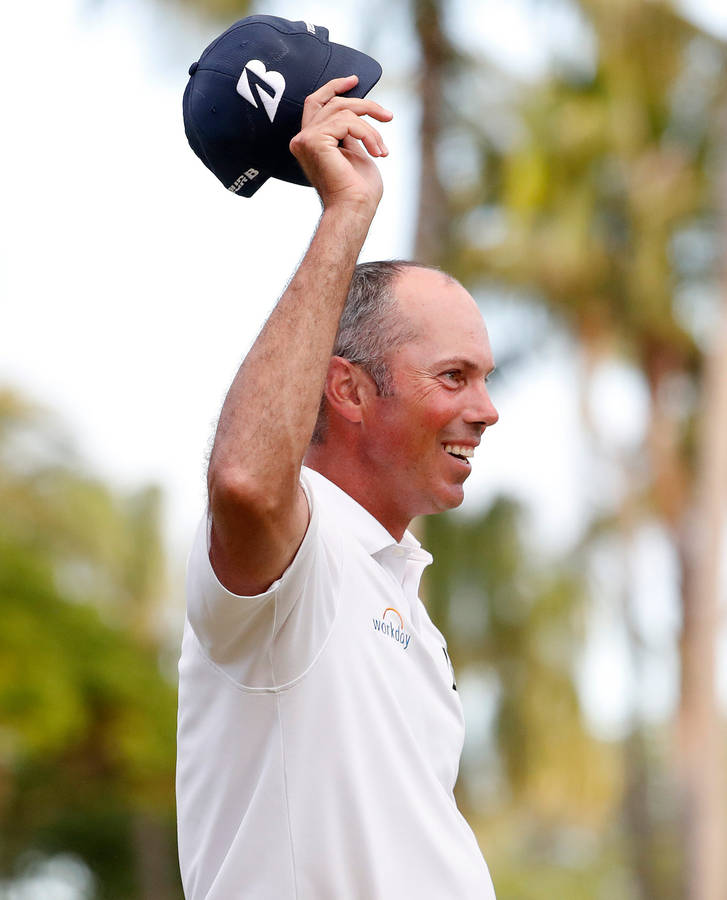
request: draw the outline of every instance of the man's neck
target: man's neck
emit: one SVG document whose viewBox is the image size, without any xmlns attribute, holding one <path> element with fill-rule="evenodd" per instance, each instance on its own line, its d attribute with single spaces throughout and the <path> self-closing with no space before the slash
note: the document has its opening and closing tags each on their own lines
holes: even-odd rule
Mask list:
<svg viewBox="0 0 727 900">
<path fill-rule="evenodd" d="M 390 502 L 391 498 L 381 496 L 380 487 L 371 473 L 365 473 L 345 454 L 334 453 L 324 444 L 319 444 L 309 447 L 303 463 L 329 480 L 350 496 L 373 516 L 392 536 L 397 542 L 401 541 L 410 520 L 398 513 Z"/>
</svg>

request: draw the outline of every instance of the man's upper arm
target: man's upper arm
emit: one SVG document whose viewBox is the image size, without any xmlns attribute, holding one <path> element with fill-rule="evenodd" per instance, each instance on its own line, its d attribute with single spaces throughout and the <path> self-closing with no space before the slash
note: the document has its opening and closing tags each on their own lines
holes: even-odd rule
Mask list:
<svg viewBox="0 0 727 900">
<path fill-rule="evenodd" d="M 338 531 L 321 511 L 309 480 L 303 472 L 301 480 L 310 514 L 310 519 L 301 544 L 290 563 L 267 589 L 256 595 L 237 595 L 222 584 L 210 561 L 211 519 L 206 515 L 197 530 L 188 560 L 186 584 L 188 622 L 196 639 L 192 644 L 210 661 L 236 683 L 252 689 L 274 689 L 293 681 L 306 671 L 323 646 L 335 619 L 340 591 L 342 553 Z"/>
<path fill-rule="evenodd" d="M 294 558 L 304 538 L 310 517 L 309 505 L 302 487 L 299 483 L 288 509 L 272 510 L 238 501 L 234 497 L 218 498 L 218 502 L 211 505 L 210 561 L 214 572 L 221 584 L 233 594 L 251 596 L 263 593 L 282 575 Z"/>
</svg>

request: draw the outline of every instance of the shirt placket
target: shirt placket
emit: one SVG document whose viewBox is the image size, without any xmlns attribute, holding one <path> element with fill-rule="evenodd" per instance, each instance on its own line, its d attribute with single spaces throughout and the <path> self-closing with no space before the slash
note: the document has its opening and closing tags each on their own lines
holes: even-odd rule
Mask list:
<svg viewBox="0 0 727 900">
<path fill-rule="evenodd" d="M 431 555 L 422 549 L 414 547 L 407 547 L 397 544 L 385 548 L 377 553 L 375 557 L 380 563 L 393 577 L 398 584 L 408 607 L 407 613 L 413 628 L 418 631 L 420 625 L 418 589 L 424 568 L 432 561 Z"/>
</svg>

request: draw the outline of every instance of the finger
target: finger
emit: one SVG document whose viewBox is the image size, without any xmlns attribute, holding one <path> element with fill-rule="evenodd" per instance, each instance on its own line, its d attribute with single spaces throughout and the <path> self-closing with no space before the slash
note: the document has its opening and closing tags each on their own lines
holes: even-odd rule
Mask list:
<svg viewBox="0 0 727 900">
<path fill-rule="evenodd" d="M 346 135 L 340 143 L 342 149 L 349 154 L 365 158 L 366 154 L 360 142 L 350 135 Z"/>
<path fill-rule="evenodd" d="M 330 114 L 344 109 L 349 110 L 360 116 L 367 115 L 380 121 L 387 122 L 393 118 L 393 113 L 379 104 L 372 100 L 361 98 L 353 98 L 336 96 L 329 101 L 313 115 Z"/>
<path fill-rule="evenodd" d="M 344 106 L 355 109 L 359 115 L 369 115 L 380 121 L 390 121 L 393 117 L 393 113 L 373 101 L 358 98 L 340 97 L 339 95 L 352 89 L 358 82 L 358 76 L 354 75 L 331 80 L 306 98 L 300 127 L 306 127 L 322 110 L 335 109 Z"/>
<path fill-rule="evenodd" d="M 371 156 L 376 157 L 388 155 L 388 151 L 378 131 L 367 122 L 351 113 L 344 113 L 330 123 L 331 127 L 329 133 L 339 141 L 344 141 L 344 145 L 347 138 L 351 138 L 361 142 Z"/>
<path fill-rule="evenodd" d="M 303 128 L 313 116 L 334 97 L 351 89 L 358 83 L 358 75 L 352 75 L 331 80 L 307 97 L 304 103 L 304 109 L 302 119 Z"/>
<path fill-rule="evenodd" d="M 358 82 L 358 76 L 354 74 L 344 77 L 333 79 L 322 86 L 306 98 L 311 100 L 316 104 L 323 105 L 335 96 L 346 92 L 354 87 Z"/>
<path fill-rule="evenodd" d="M 388 156 L 388 150 L 379 131 L 371 125 L 369 121 L 360 117 L 351 110 L 342 108 L 329 115 L 324 119 L 310 123 L 293 138 L 290 145 L 291 152 L 296 156 L 298 147 L 308 145 L 312 147 L 322 139 L 326 144 L 331 138 L 336 142 L 340 142 L 349 134 L 363 143 L 369 153 L 373 156 Z"/>
</svg>

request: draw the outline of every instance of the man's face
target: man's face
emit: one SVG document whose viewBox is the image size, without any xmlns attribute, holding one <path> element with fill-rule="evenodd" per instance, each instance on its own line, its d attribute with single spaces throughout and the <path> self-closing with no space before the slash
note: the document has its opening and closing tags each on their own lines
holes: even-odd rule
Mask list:
<svg viewBox="0 0 727 900">
<path fill-rule="evenodd" d="M 394 288 L 402 311 L 413 324 L 417 337 L 394 352 L 388 361 L 393 379 L 393 397 L 374 397 L 363 422 L 363 449 L 378 483 L 382 522 L 407 524 L 414 515 L 433 513 L 457 506 L 463 501 L 463 484 L 470 473 L 470 458 L 486 427 L 495 423 L 499 416 L 490 399 L 485 381 L 494 366 L 486 328 L 474 300 L 462 286 L 436 271 L 410 267 L 397 280 Z"/>
</svg>

